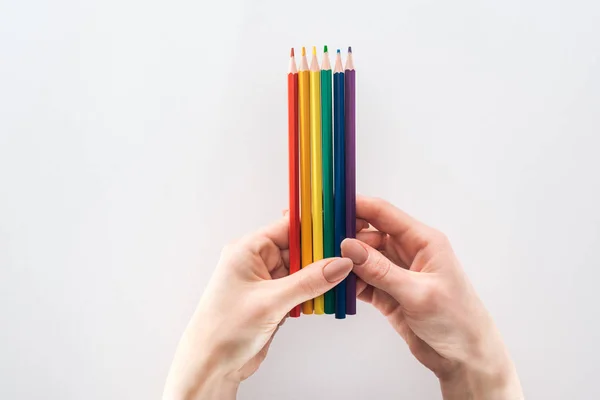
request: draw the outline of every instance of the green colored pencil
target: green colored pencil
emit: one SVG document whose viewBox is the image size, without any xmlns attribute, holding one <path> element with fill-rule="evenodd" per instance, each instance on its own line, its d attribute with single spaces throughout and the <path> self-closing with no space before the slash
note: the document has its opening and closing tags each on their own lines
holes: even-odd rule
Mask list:
<svg viewBox="0 0 600 400">
<path fill-rule="evenodd" d="M 321 73 L 321 123 L 322 145 L 322 174 L 323 196 L 323 254 L 324 258 L 334 257 L 334 233 L 333 172 L 332 115 L 332 73 L 330 65 L 327 46 L 324 46 L 324 52 Z M 324 306 L 326 314 L 335 314 L 335 293 L 333 288 L 324 294 Z"/>
</svg>

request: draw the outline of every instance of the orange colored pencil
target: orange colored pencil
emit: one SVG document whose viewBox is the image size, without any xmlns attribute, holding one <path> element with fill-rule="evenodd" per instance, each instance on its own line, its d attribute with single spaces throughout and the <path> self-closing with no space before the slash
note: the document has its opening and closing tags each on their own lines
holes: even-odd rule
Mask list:
<svg viewBox="0 0 600 400">
<path fill-rule="evenodd" d="M 290 57 L 290 67 L 288 75 L 288 121 L 289 181 L 289 274 L 297 272 L 300 268 L 300 230 L 299 187 L 298 132 L 298 76 L 294 54 L 294 50 L 292 47 Z M 300 305 L 296 305 L 290 312 L 290 317 L 300 317 Z"/>
</svg>

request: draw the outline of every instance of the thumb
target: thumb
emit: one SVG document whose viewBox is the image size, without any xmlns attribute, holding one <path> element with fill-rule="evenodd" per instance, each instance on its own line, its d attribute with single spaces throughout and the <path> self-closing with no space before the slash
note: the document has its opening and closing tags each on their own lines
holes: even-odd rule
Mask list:
<svg viewBox="0 0 600 400">
<path fill-rule="evenodd" d="M 354 265 L 353 272 L 365 282 L 388 293 L 398 301 L 400 301 L 402 296 L 412 285 L 408 283 L 412 278 L 412 272 L 399 267 L 374 248 L 356 239 L 345 239 L 341 245 L 341 251 L 343 256 L 351 259 Z"/>
<path fill-rule="evenodd" d="M 332 288 L 346 277 L 352 269 L 353 265 L 352 261 L 346 258 L 328 258 L 313 263 L 288 276 L 271 281 L 272 284 L 277 286 L 277 292 L 281 294 L 278 298 L 281 305 L 285 306 L 286 311 L 297 305 L 321 295 Z"/>
</svg>

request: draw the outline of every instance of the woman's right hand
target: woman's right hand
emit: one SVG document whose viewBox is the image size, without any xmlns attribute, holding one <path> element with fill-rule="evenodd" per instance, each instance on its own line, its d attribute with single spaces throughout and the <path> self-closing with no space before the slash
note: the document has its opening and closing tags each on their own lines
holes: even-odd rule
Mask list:
<svg viewBox="0 0 600 400">
<path fill-rule="evenodd" d="M 357 199 L 357 217 L 365 220 L 377 230 L 359 232 L 356 239 L 346 239 L 342 244 L 342 255 L 353 260 L 355 273 L 360 279 L 357 285 L 358 298 L 375 306 L 389 321 L 394 328 L 404 339 L 415 357 L 439 377 L 444 399 L 493 399 L 512 400 L 523 399 L 522 389 L 513 363 L 493 321 L 462 269 L 447 238 L 441 233 L 416 220 L 383 200 L 363 197 Z"/>
</svg>

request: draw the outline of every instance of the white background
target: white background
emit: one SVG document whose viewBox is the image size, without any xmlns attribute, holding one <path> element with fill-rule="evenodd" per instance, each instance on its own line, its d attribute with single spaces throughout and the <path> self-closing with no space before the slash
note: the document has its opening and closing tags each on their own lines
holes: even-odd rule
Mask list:
<svg viewBox="0 0 600 400">
<path fill-rule="evenodd" d="M 597 373 L 599 326 L 600 173 L 600 6 L 598 2 L 559 0 L 450 1 L 434 0 L 329 2 L 152 0 L 32 1 L 1 1 L 0 12 L 0 399 L 159 399 L 176 343 L 202 292 L 223 244 L 276 218 L 287 205 L 287 151 L 286 80 L 289 46 L 353 46 L 357 71 L 357 191 L 383 197 L 448 234 L 467 271 L 496 320 L 515 359 L 528 399 L 600 399 Z M 239 399 L 440 399 L 434 376 L 411 357 L 402 341 L 375 310 L 360 303 L 357 316 L 342 322 L 326 317 L 303 317 L 285 324 L 260 371 L 241 386 Z"/>
</svg>

